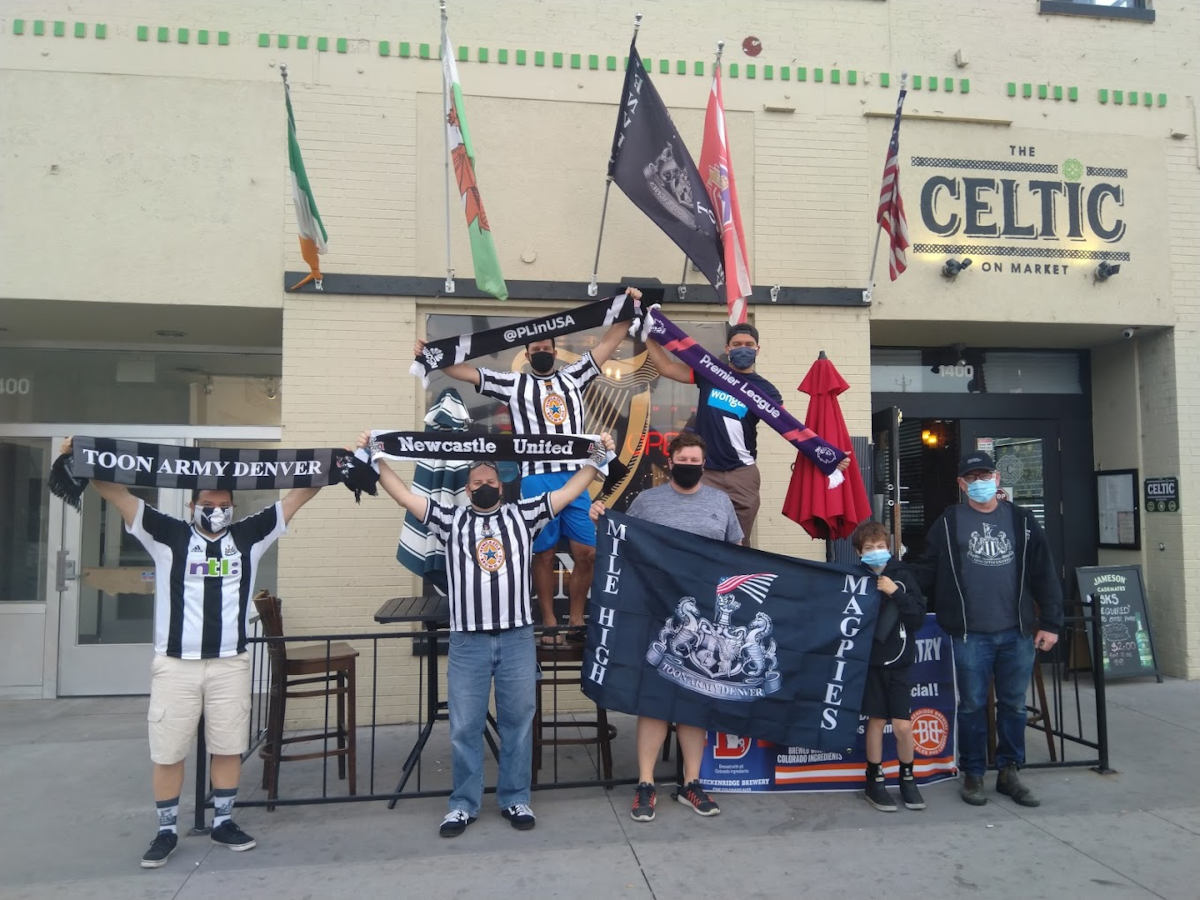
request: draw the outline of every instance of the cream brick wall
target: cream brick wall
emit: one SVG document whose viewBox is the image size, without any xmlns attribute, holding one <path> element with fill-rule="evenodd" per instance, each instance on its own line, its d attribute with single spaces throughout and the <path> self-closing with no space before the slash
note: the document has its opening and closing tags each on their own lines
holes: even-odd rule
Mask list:
<svg viewBox="0 0 1200 900">
<path fill-rule="evenodd" d="M 1011 158 L 1023 146 L 1056 163 L 1071 156 L 1129 169 L 1125 207 L 1132 258 L 1118 278 L 1097 286 L 1082 263 L 1051 282 L 973 269 L 954 283 L 939 277 L 940 256 L 910 254 L 910 270 L 894 284 L 879 274 L 871 308 L 777 307 L 758 297 L 752 314 L 763 335 L 762 369 L 801 416 L 808 400 L 794 389 L 821 348 L 853 386 L 841 401 L 852 434 L 869 434 L 870 330 L 910 324 L 916 340 L 970 323 L 1003 326 L 1025 344 L 1040 345 L 1044 329 L 1093 350 L 1096 464 L 1181 476 L 1183 511 L 1144 516 L 1142 553 L 1101 556 L 1144 564 L 1160 660 L 1171 674 L 1200 677 L 1199 563 L 1183 549 L 1200 541 L 1200 505 L 1193 504 L 1200 400 L 1200 172 L 1194 55 L 1200 24 L 1191 0 L 1158 0 L 1156 24 L 1037 14 L 1033 0 L 946 4 L 937 0 L 762 0 L 752 3 L 455 0 L 450 33 L 471 55 L 460 69 L 479 158 L 479 179 L 504 271 L 510 279 L 584 281 L 590 272 L 621 73 L 603 64 L 627 51 L 634 11 L 646 12 L 638 44 L 687 144 L 698 151 L 709 79 L 692 75 L 694 62 L 710 63 L 715 39 L 727 40 L 724 93 L 756 284 L 812 287 L 864 287 L 875 233 L 873 213 L 899 73 L 954 79 L 955 91 L 911 90 L 905 109 L 916 118 L 903 125 L 901 175 L 914 242 L 927 237 L 918 212 L 923 172 L 909 165 L 911 155 Z M 0 107 L 5 155 L 0 170 L 0 301 L 20 298 L 283 307 L 282 423 L 288 445 L 349 441 L 366 424 L 417 427 L 418 383 L 404 372 L 407 345 L 423 328 L 421 299 L 283 295 L 280 269 L 301 269 L 289 192 L 278 65 L 288 64 L 304 159 L 331 238 L 326 273 L 441 276 L 445 267 L 440 65 L 416 58 L 421 42 L 438 49 L 437 4 L 408 2 L 366 7 L 318 1 L 172 4 L 142 0 L 21 0 L 0 10 Z M 289 629 L 366 628 L 381 600 L 416 587 L 393 561 L 400 512 L 383 500 L 354 504 L 328 490 L 301 513 L 281 548 L 279 590 L 287 602 Z M 602 281 L 632 275 L 676 282 L 682 254 L 613 190 L 599 271 Z M 794 451 L 766 435 L 761 442 L 764 495 L 758 542 L 765 549 L 820 558 L 824 550 L 779 514 Z M 380 668 L 394 690 L 381 715 L 412 716 L 405 687 L 413 662 L 390 649 Z M 1166 108 L 1098 103 L 1100 89 L 1168 94 Z M 1078 101 L 1022 98 L 1023 83 L 1078 88 Z M 458 278 L 471 278 L 466 239 L 456 213 L 450 230 Z M 67 37 L 32 36 L 34 19 L 67 22 Z M 1141 326 L 1134 346 L 1110 344 L 1124 325 Z M 582 54 L 582 68 L 553 67 L 554 52 Z M 441 310 L 487 311 L 497 304 L 457 301 Z M 739 51 L 747 34 L 763 42 L 756 60 Z M 683 305 L 690 318 L 719 317 L 716 308 Z M 504 312 L 527 314 L 546 308 L 511 303 Z M 87 22 L 87 40 L 70 36 L 74 22 Z M 199 28 L 212 29 L 210 46 L 196 43 Z M 413 58 L 398 58 L 398 42 L 410 42 Z"/>
</svg>

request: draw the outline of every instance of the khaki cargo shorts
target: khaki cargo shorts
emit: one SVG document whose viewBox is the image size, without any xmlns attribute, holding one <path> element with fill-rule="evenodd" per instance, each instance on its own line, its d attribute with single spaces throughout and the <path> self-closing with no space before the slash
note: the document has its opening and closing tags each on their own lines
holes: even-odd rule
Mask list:
<svg viewBox="0 0 1200 900">
<path fill-rule="evenodd" d="M 152 662 L 150 699 L 148 719 L 151 760 L 157 764 L 170 765 L 185 759 L 194 744 L 199 720 L 202 712 L 205 720 L 205 737 L 209 753 L 220 755 L 240 755 L 248 749 L 251 675 L 250 654 L 245 652 L 234 657 L 198 660 L 179 659 L 156 654 Z"/>
</svg>

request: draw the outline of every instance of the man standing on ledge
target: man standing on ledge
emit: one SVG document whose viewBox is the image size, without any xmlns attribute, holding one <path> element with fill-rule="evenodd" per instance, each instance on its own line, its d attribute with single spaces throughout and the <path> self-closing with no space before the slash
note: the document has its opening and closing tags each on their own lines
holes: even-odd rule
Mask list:
<svg viewBox="0 0 1200 900">
<path fill-rule="evenodd" d="M 587 385 L 601 374 L 601 367 L 609 360 L 627 333 L 628 323 L 614 323 L 595 346 L 574 363 L 556 369 L 557 349 L 553 338 L 528 342 L 525 350 L 531 374 L 505 372 L 459 364 L 441 369 L 451 377 L 475 385 L 478 393 L 509 405 L 514 434 L 585 434 L 583 393 Z M 554 610 L 555 578 L 555 550 L 565 530 L 573 563 L 568 587 L 570 637 L 581 642 L 585 608 L 594 570 L 596 534 L 588 513 L 589 499 L 580 496 L 541 530 L 533 546 L 532 575 L 543 626 L 557 626 Z M 526 499 L 563 487 L 579 466 L 569 463 L 542 461 L 522 463 L 521 497 Z M 626 287 L 627 296 L 636 301 L 642 297 L 640 290 Z M 420 357 L 426 342 L 418 339 L 413 352 Z M 552 634 L 543 637 L 544 642 L 553 643 L 560 639 Z"/>
<path fill-rule="evenodd" d="M 1056 644 L 1063 617 L 1062 587 L 1044 532 L 1031 511 L 997 498 L 998 477 L 992 456 L 977 450 L 961 459 L 958 471 L 958 487 L 966 494 L 967 504 L 948 507 L 928 533 L 926 553 L 909 565 L 927 596 L 931 596 L 938 623 L 952 638 L 958 695 L 957 719 L 960 769 L 964 776 L 961 797 L 966 803 L 979 806 L 987 803 L 983 782 L 987 756 L 987 704 L 989 684 L 994 680 L 996 700 L 996 790 L 1024 806 L 1038 806 L 1040 802 L 1017 775 L 1025 760 L 1026 694 L 1038 650 L 1048 651 Z"/>
<path fill-rule="evenodd" d="M 703 482 L 726 493 L 732 502 L 747 545 L 760 507 L 761 474 L 756 464 L 757 448 L 756 442 L 758 418 L 748 406 L 722 386 L 711 383 L 685 363 L 669 353 L 651 338 L 647 342 L 649 357 L 662 376 L 683 383 L 695 383 L 699 388 L 694 430 L 703 438 L 708 449 Z M 726 352 L 730 368 L 779 406 L 783 407 L 783 399 L 778 388 L 755 371 L 759 346 L 757 329 L 748 323 L 741 323 L 727 329 Z"/>
</svg>

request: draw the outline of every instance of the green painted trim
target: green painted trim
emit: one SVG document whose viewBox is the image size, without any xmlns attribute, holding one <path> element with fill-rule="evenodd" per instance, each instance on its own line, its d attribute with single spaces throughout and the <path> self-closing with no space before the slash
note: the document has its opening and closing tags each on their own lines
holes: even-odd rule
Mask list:
<svg viewBox="0 0 1200 900">
<path fill-rule="evenodd" d="M 481 47 L 477 49 L 477 61 L 480 63 L 487 63 L 489 60 L 489 49 Z"/>
<path fill-rule="evenodd" d="M 317 39 L 317 52 L 328 52 L 328 38 L 320 35 Z"/>
<path fill-rule="evenodd" d="M 176 37 L 177 43 L 187 45 L 190 40 L 190 29 L 186 28 L 178 28 L 176 32 Z"/>
<path fill-rule="evenodd" d="M 21 19 L 14 19 L 12 27 L 14 35 L 19 36 L 24 35 L 25 29 L 25 20 Z"/>
<path fill-rule="evenodd" d="M 670 62 L 666 59 L 659 59 L 659 74 L 666 75 L 670 74 Z"/>
<path fill-rule="evenodd" d="M 1149 92 L 1143 92 L 1143 105 L 1147 107 L 1153 107 L 1153 95 Z"/>
<path fill-rule="evenodd" d="M 727 73 L 730 78 L 733 79 L 738 77 L 738 71 L 739 67 L 737 63 L 729 63 Z"/>
<path fill-rule="evenodd" d="M 270 44 L 270 35 L 266 33 L 259 33 L 257 40 L 257 45 L 261 48 L 269 48 Z"/>
<path fill-rule="evenodd" d="M 1022 86 L 1022 97 L 1028 99 L 1032 97 L 1032 83 L 1023 83 Z"/>
<path fill-rule="evenodd" d="M 954 90 L 954 79 L 951 77 L 944 77 L 943 82 L 943 90 L 948 93 L 952 93 Z"/>
<path fill-rule="evenodd" d="M 1070 102 L 1078 102 L 1078 88 L 1075 86 L 1069 86 L 1067 90 L 1067 97 Z"/>
<path fill-rule="evenodd" d="M 551 63 L 553 68 L 563 68 L 564 64 L 564 53 L 556 51 L 551 53 Z"/>
<path fill-rule="evenodd" d="M 963 94 L 968 94 L 970 91 L 970 80 L 965 78 L 959 79 L 959 92 Z"/>
<path fill-rule="evenodd" d="M 1098 92 L 1098 99 L 1101 104 L 1107 104 L 1109 101 L 1109 93 L 1108 89 L 1101 88 Z"/>
<path fill-rule="evenodd" d="M 418 46 L 418 50 L 419 58 L 424 59 L 431 59 L 431 51 L 430 44 L 426 43 L 420 43 Z"/>
<path fill-rule="evenodd" d="M 53 24 L 53 35 L 56 37 L 65 37 L 65 22 L 57 19 Z"/>
<path fill-rule="evenodd" d="M 841 74 L 839 69 L 833 69 L 830 73 L 830 80 L 832 84 L 836 85 L 840 84 L 841 80 Z"/>
<path fill-rule="evenodd" d="M 535 67 L 544 67 L 545 63 L 545 51 L 534 51 L 534 63 Z"/>
<path fill-rule="evenodd" d="M 791 74 L 791 70 L 789 66 L 781 67 L 780 76 L 782 81 L 790 81 Z"/>
<path fill-rule="evenodd" d="M 209 45 L 210 35 L 208 29 L 199 29 L 197 32 L 197 43 L 201 45 Z"/>
<path fill-rule="evenodd" d="M 1037 95 L 1039 100 L 1044 100 L 1048 98 L 1048 85 L 1041 83 L 1037 85 Z"/>
<path fill-rule="evenodd" d="M 85 23 L 77 23 L 74 24 L 73 34 L 75 38 L 87 38 L 87 27 Z"/>
<path fill-rule="evenodd" d="M 336 39 L 336 52 L 340 54 L 346 54 L 348 51 L 348 39 L 340 37 Z"/>
<path fill-rule="evenodd" d="M 1124 101 L 1124 92 L 1121 90 L 1112 90 L 1112 98 L 1115 105 L 1123 105 Z"/>
<path fill-rule="evenodd" d="M 156 31 L 157 42 L 162 43 L 168 43 L 170 39 L 170 31 L 168 27 L 159 26 Z"/>
<path fill-rule="evenodd" d="M 502 65 L 507 65 L 509 61 L 509 52 L 507 48 L 499 48 L 497 51 L 497 62 Z"/>
<path fill-rule="evenodd" d="M 693 66 L 693 72 L 694 76 L 703 77 L 705 74 L 705 63 L 702 61 L 696 61 Z"/>
<path fill-rule="evenodd" d="M 1053 99 L 1056 101 L 1062 101 L 1064 94 L 1062 85 L 1055 85 L 1053 89 Z"/>
<path fill-rule="evenodd" d="M 824 69 L 819 67 L 813 69 L 814 81 L 817 83 L 822 83 L 824 80 Z"/>
<path fill-rule="evenodd" d="M 1167 94 L 1163 93 L 1159 93 L 1157 96 L 1157 106 L 1161 108 L 1167 106 Z"/>
<path fill-rule="evenodd" d="M 297 36 L 297 49 L 302 50 L 308 50 L 309 46 L 309 37 L 305 35 Z"/>
<path fill-rule="evenodd" d="M 932 92 L 937 92 L 939 88 L 939 81 L 937 76 L 926 76 L 927 89 Z"/>
<path fill-rule="evenodd" d="M 807 82 L 807 67 L 799 66 L 796 69 L 797 82 Z"/>
<path fill-rule="evenodd" d="M 468 61 L 468 48 L 465 46 L 459 46 L 456 50 L 456 61 L 464 63 Z"/>
<path fill-rule="evenodd" d="M 686 60 L 678 60 L 676 63 L 676 74 L 682 76 L 686 76 L 687 72 L 687 64 Z"/>
<path fill-rule="evenodd" d="M 753 64 L 746 64 L 746 79 L 756 79 L 756 66 Z"/>
<path fill-rule="evenodd" d="M 774 76 L 774 65 L 764 65 L 763 70 L 763 74 L 764 80 L 773 80 Z"/>
<path fill-rule="evenodd" d="M 582 68 L 582 56 L 578 53 L 571 53 L 569 56 L 569 65 L 572 70 L 577 70 Z"/>
<path fill-rule="evenodd" d="M 107 37 L 107 25 L 104 23 L 96 23 L 94 30 L 94 37 L 99 40 L 105 40 Z"/>
<path fill-rule="evenodd" d="M 398 55 L 402 58 L 406 59 L 411 57 L 411 43 L 406 41 L 398 43 Z"/>
<path fill-rule="evenodd" d="M 527 59 L 527 52 L 521 48 L 516 51 L 516 65 L 522 66 L 526 65 Z"/>
<path fill-rule="evenodd" d="M 588 54 L 588 69 L 591 71 L 599 71 L 599 54 Z"/>
<path fill-rule="evenodd" d="M 284 49 L 289 48 L 290 42 L 290 36 L 286 34 L 277 34 L 276 41 L 277 48 Z"/>
<path fill-rule="evenodd" d="M 848 85 L 853 86 L 857 84 L 858 80 L 858 74 L 856 70 L 849 70 L 847 73 L 847 81 Z"/>
<path fill-rule="evenodd" d="M 886 88 L 890 87 L 890 73 L 884 72 L 880 74 L 880 78 L 879 82 L 881 87 Z"/>
<path fill-rule="evenodd" d="M 382 40 L 378 42 L 378 54 L 382 57 L 389 57 L 391 52 L 391 46 L 390 41 Z"/>
<path fill-rule="evenodd" d="M 225 31 L 218 31 L 218 46 L 228 46 L 230 42 L 229 32 Z"/>
<path fill-rule="evenodd" d="M 617 58 L 611 55 L 606 57 L 605 65 L 606 71 L 617 71 Z"/>
<path fill-rule="evenodd" d="M 42 20 L 35 20 L 33 24 L 33 32 L 35 36 L 43 36 L 45 33 L 45 22 Z"/>
</svg>

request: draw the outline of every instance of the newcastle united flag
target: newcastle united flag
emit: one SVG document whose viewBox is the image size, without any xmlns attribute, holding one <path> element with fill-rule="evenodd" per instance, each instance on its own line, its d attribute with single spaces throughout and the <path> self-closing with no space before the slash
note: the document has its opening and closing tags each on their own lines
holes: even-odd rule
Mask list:
<svg viewBox="0 0 1200 900">
<path fill-rule="evenodd" d="M 725 281 L 720 233 L 704 182 L 676 129 L 660 96 L 650 80 L 633 41 L 631 47 L 609 165 L 608 174 L 634 204 L 661 228 L 700 269 L 720 295 Z"/>
<path fill-rule="evenodd" d="M 604 708 L 788 745 L 827 750 L 845 750 L 856 746 L 859 712 L 879 601 L 874 578 L 858 569 L 810 562 L 708 539 L 609 511 L 599 523 L 582 684 L 584 693 Z"/>
</svg>

